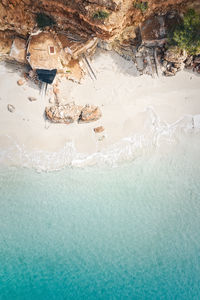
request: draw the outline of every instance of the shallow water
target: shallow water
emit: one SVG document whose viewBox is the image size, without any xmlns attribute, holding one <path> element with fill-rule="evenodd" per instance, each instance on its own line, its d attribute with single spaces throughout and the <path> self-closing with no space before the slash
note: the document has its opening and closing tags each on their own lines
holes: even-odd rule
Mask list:
<svg viewBox="0 0 200 300">
<path fill-rule="evenodd" d="M 170 151 L 150 153 L 117 168 L 103 168 L 67 169 L 57 172 L 39 174 L 29 169 L 2 168 L 0 174 L 0 299 L 188 299 L 200 299 L 200 293 L 200 177 L 198 137 L 194 137 Z"/>
</svg>

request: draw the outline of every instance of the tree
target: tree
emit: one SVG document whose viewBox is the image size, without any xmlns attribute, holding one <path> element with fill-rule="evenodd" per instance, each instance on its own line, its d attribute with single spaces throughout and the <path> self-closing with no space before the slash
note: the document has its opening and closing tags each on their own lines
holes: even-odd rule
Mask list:
<svg viewBox="0 0 200 300">
<path fill-rule="evenodd" d="M 182 21 L 175 29 L 172 34 L 170 39 L 170 43 L 178 46 L 180 49 L 185 50 L 190 54 L 192 55 L 199 54 L 200 52 L 200 15 L 196 13 L 193 9 L 191 9 L 187 11 L 187 12 L 184 16 Z"/>
</svg>

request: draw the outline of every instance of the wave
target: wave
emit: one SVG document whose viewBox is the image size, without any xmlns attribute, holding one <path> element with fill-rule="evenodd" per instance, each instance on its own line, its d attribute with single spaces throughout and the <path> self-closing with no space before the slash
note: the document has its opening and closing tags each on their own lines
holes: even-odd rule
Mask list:
<svg viewBox="0 0 200 300">
<path fill-rule="evenodd" d="M 20 145 L 11 137 L 7 135 L 0 135 L 9 140 L 9 147 L 2 148 L 0 152 L 0 164 L 19 166 L 36 169 L 38 171 L 52 171 L 59 170 L 65 167 L 106 166 L 117 166 L 122 162 L 136 159 L 144 154 L 153 152 L 159 149 L 165 148 L 170 145 L 176 145 L 182 138 L 186 134 L 200 134 L 200 115 L 187 115 L 173 123 L 169 124 L 161 120 L 152 107 L 146 108 L 147 117 L 142 131 L 124 138 L 117 143 L 102 150 L 102 151 L 91 154 L 83 153 L 78 152 L 73 142 L 66 143 L 64 147 L 58 151 L 54 152 L 42 151 L 33 151 L 27 150 L 25 145 Z"/>
</svg>

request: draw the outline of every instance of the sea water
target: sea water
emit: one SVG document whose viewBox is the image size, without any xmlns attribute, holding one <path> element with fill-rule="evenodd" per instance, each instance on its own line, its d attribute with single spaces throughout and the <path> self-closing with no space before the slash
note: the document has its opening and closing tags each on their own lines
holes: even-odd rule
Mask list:
<svg viewBox="0 0 200 300">
<path fill-rule="evenodd" d="M 114 168 L 107 167 L 97 168 L 67 168 L 53 173 L 38 173 L 30 169 L 10 168 L 2 167 L 0 173 L 0 299 L 16 300 L 59 299 L 200 299 L 200 168 L 199 164 L 200 154 L 198 142 L 199 137 L 191 137 L 185 142 L 168 151 L 149 153 Z"/>
</svg>

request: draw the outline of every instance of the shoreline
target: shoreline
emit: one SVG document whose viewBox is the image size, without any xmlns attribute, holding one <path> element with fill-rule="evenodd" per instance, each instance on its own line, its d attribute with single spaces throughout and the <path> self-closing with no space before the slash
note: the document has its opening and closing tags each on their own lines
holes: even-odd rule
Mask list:
<svg viewBox="0 0 200 300">
<path fill-rule="evenodd" d="M 101 156 L 105 158 L 108 153 L 113 153 L 113 160 L 121 155 L 122 161 L 135 156 L 133 154 L 146 145 L 150 145 L 155 140 L 163 139 L 168 143 L 173 135 L 170 131 L 178 132 L 185 128 L 190 130 L 195 128 L 199 131 L 200 125 L 199 77 L 195 74 L 184 71 L 179 72 L 175 77 L 168 78 L 162 77 L 154 79 L 145 75 L 138 77 L 133 62 L 127 61 L 114 52 L 99 50 L 95 55 L 91 63 L 97 75 L 97 80 L 93 81 L 88 77 L 80 84 L 58 77 L 59 89 L 59 99 L 62 104 L 73 102 L 80 105 L 87 104 L 98 105 L 102 111 L 103 117 L 94 123 L 64 125 L 66 124 L 52 124 L 43 117 L 45 107 L 51 105 L 49 101 L 54 95 L 50 86 L 46 97 L 41 96 L 36 86 L 32 86 L 27 82 L 22 86 L 18 86 L 17 81 L 22 77 L 17 73 L 13 73 L 2 63 L 0 67 L 0 82 L 1 96 L 0 124 L 1 132 L 0 136 L 1 160 L 5 162 L 11 157 L 15 165 L 23 153 L 27 160 L 32 154 L 31 165 L 33 169 L 39 152 L 41 156 L 46 156 L 55 163 L 60 155 L 65 165 L 72 165 L 73 160 L 77 162 L 94 156 L 97 163 Z M 103 126 L 106 130 L 99 134 L 94 133 L 94 127 Z M 8 104 L 14 105 L 15 110 L 12 114 L 6 109 Z M 38 101 L 30 102 L 27 97 L 36 97 Z M 16 155 L 16 148 L 20 154 Z M 9 153 L 9 146 L 12 151 Z M 176 123 L 181 120 L 178 125 Z M 15 156 L 11 152 L 15 152 Z"/>
</svg>

